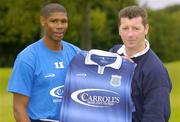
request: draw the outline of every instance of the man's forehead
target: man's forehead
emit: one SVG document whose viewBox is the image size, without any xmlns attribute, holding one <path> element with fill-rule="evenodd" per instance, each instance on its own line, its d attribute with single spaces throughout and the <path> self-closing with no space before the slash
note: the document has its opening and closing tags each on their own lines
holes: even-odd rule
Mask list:
<svg viewBox="0 0 180 122">
<path fill-rule="evenodd" d="M 68 18 L 67 17 L 67 13 L 63 12 L 52 12 L 48 14 L 47 15 L 45 18 L 60 17 Z"/>
</svg>

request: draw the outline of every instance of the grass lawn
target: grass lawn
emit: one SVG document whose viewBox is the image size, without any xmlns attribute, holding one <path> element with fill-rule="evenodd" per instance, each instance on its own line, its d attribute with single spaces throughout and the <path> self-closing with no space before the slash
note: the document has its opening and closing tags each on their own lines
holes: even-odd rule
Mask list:
<svg viewBox="0 0 180 122">
<path fill-rule="evenodd" d="M 170 75 L 170 77 L 172 81 L 172 88 L 173 86 L 171 93 L 171 115 L 170 122 L 180 122 L 180 87 L 179 89 L 180 85 L 180 60 L 179 62 L 175 62 L 166 64 L 166 66 Z"/>
<path fill-rule="evenodd" d="M 11 68 L 0 68 L 0 122 L 15 122 L 14 117 L 13 119 L 12 104 L 12 95 L 6 91 L 7 84 L 9 77 L 10 73 L 11 75 Z M 174 62 L 166 64 L 166 66 L 170 75 L 172 82 L 173 88 L 171 94 L 171 115 L 170 122 L 180 122 L 180 88 L 180 61 L 178 62 Z"/>
<path fill-rule="evenodd" d="M 8 80 L 9 78 L 10 73 L 11 75 L 11 68 L 0 68 L 0 122 L 15 122 L 14 117 L 13 119 L 12 103 L 12 95 L 9 93 L 8 93 L 6 89 Z"/>
</svg>

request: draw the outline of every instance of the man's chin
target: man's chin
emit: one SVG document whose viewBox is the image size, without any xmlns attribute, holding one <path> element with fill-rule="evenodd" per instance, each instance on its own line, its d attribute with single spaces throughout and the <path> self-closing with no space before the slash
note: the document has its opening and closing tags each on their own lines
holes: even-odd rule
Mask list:
<svg viewBox="0 0 180 122">
<path fill-rule="evenodd" d="M 128 48 L 132 48 L 132 49 L 136 46 L 133 44 L 126 44 L 125 46 Z"/>
<path fill-rule="evenodd" d="M 64 38 L 62 37 L 58 37 L 54 38 L 55 39 L 53 40 L 58 42 L 62 40 Z"/>
</svg>

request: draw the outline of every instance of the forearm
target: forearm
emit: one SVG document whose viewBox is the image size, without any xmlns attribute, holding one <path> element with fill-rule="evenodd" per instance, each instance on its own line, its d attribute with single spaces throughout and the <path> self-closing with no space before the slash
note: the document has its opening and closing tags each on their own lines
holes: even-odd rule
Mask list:
<svg viewBox="0 0 180 122">
<path fill-rule="evenodd" d="M 31 122 L 30 119 L 27 114 L 26 110 L 24 110 L 20 109 L 22 110 L 14 109 L 14 115 L 16 122 Z"/>
<path fill-rule="evenodd" d="M 31 122 L 29 117 L 27 113 L 27 107 L 29 99 L 29 97 L 25 96 L 20 94 L 14 93 L 13 101 L 13 105 L 14 115 L 16 122 Z"/>
<path fill-rule="evenodd" d="M 144 112 L 143 117 L 141 121 L 144 122 L 168 122 L 170 115 L 170 111 L 169 92 L 167 88 L 165 87 L 160 87 L 162 88 L 158 88 L 151 91 L 155 91 L 150 93 L 149 94 L 144 103 Z"/>
</svg>

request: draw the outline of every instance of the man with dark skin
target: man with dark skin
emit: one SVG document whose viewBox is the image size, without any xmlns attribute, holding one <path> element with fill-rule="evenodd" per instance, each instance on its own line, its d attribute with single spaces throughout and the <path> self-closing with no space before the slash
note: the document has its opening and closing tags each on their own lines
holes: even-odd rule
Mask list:
<svg viewBox="0 0 180 122">
<path fill-rule="evenodd" d="M 44 31 L 44 35 L 41 39 L 25 48 L 24 50 L 19 53 L 16 59 L 11 77 L 9 81 L 8 88 L 9 92 L 13 93 L 13 101 L 14 115 L 17 122 L 46 122 L 52 121 L 54 122 L 58 121 L 62 98 L 64 83 L 68 65 L 71 60 L 80 50 L 79 48 L 69 43 L 62 40 L 66 31 L 68 27 L 68 21 L 67 12 L 65 8 L 61 5 L 56 3 L 50 3 L 42 8 L 41 12 L 40 21 L 42 27 Z"/>
</svg>

